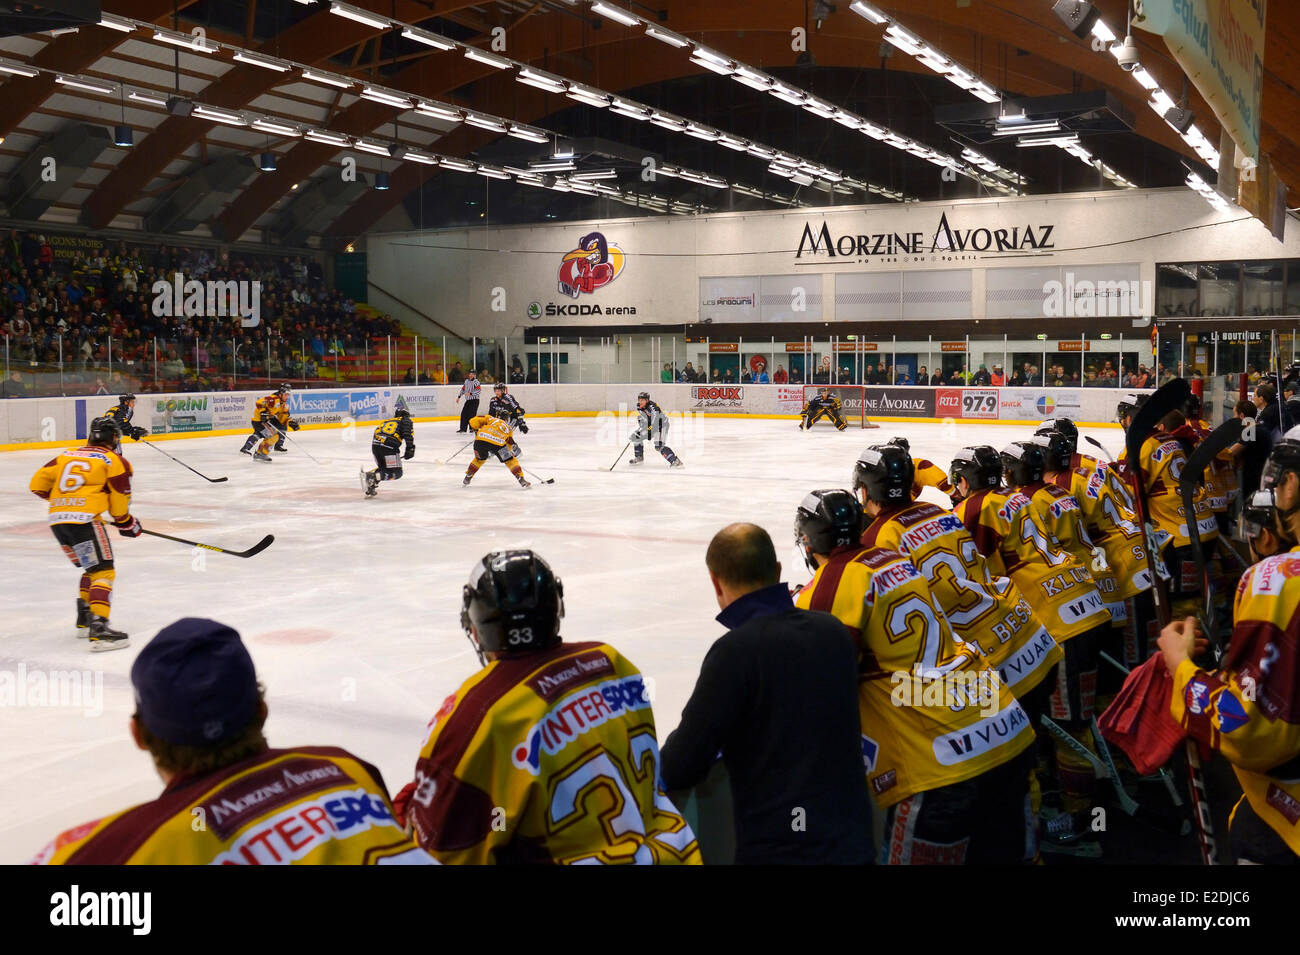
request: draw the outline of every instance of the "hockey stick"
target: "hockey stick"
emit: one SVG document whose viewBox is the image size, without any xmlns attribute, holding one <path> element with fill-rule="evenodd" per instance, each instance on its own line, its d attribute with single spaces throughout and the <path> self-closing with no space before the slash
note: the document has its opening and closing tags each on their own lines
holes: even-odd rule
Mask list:
<svg viewBox="0 0 1300 955">
<path fill-rule="evenodd" d="M 555 478 L 543 479 L 530 470 L 521 466 L 521 469 L 537 480 L 542 484 L 555 484 Z"/>
<path fill-rule="evenodd" d="M 142 533 L 195 547 L 231 555 L 236 557 L 245 558 L 251 557 L 266 549 L 274 540 L 274 536 L 269 534 L 251 548 L 243 551 L 236 551 L 208 544 L 169 535 L 146 529 L 142 529 Z"/>
<path fill-rule="evenodd" d="M 1140 527 L 1147 533 L 1148 508 L 1147 494 L 1141 473 L 1141 448 L 1168 412 L 1184 408 L 1191 391 L 1186 379 L 1175 378 L 1159 388 L 1136 412 L 1125 436 L 1128 475 L 1134 494 L 1134 502 Z M 1189 738 L 1185 744 L 1189 788 L 1204 865 L 1217 865 L 1217 849 L 1197 743 Z M 1149 538 L 1146 554 L 1152 585 L 1152 593 L 1160 626 L 1167 626 L 1171 618 L 1171 609 L 1161 588 L 1155 562 L 1156 553 Z M 1194 515 L 1186 515 L 1189 525 Z"/>
<path fill-rule="evenodd" d="M 1114 455 L 1102 444 L 1091 436 L 1085 436 L 1085 440 L 1105 453 L 1109 461 L 1113 461 L 1116 460 Z"/>
<path fill-rule="evenodd" d="M 149 442 L 145 441 L 140 443 L 142 443 L 165 455 L 175 462 L 188 469 L 199 476 L 212 483 L 218 483 L 228 481 L 228 477 L 212 478 L 205 475 L 154 445 Z"/>
<path fill-rule="evenodd" d="M 625 446 L 620 452 L 614 463 L 609 467 L 608 471 L 612 472 L 612 471 L 621 460 L 623 452 L 624 454 L 630 446 L 632 440 L 629 440 Z"/>
<path fill-rule="evenodd" d="M 450 463 L 451 460 L 473 444 L 473 439 L 472 439 L 446 459 L 445 463 Z"/>
<path fill-rule="evenodd" d="M 323 462 L 311 455 L 304 446 L 298 445 L 296 441 L 288 436 L 287 432 L 280 429 L 273 423 L 268 421 L 274 431 L 282 437 L 291 441 L 302 450 L 305 455 L 314 462 L 323 466 Z"/>
</svg>

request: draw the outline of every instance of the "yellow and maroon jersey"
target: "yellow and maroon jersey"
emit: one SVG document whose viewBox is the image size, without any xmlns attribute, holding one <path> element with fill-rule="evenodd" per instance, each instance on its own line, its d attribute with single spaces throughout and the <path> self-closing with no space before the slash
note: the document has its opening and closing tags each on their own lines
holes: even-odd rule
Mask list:
<svg viewBox="0 0 1300 955">
<path fill-rule="evenodd" d="M 1132 489 L 1120 472 L 1117 464 L 1109 463 L 1085 454 L 1076 453 L 1071 456 L 1069 470 L 1084 468 L 1099 475 L 1111 497 L 1121 504 L 1129 514 L 1133 513 Z"/>
<path fill-rule="evenodd" d="M 611 646 L 594 643 L 564 643 L 538 652 L 505 656 L 489 664 L 447 699 L 435 716 L 415 767 L 415 788 L 407 811 L 418 842 L 442 862 L 471 864 L 529 862 L 572 864 L 700 864 L 701 856 L 692 830 L 657 784 L 659 751 L 653 715 L 642 674 Z"/>
<path fill-rule="evenodd" d="M 512 429 L 509 423 L 495 417 L 484 415 L 472 417 L 468 423 L 470 430 L 475 433 L 475 438 L 497 446 L 506 446 L 512 439 Z"/>
<path fill-rule="evenodd" d="M 936 608 L 925 580 L 904 553 L 877 548 L 838 548 L 796 597 L 798 607 L 834 614 L 856 637 L 861 648 L 859 696 L 863 752 L 869 787 L 878 806 L 885 808 L 915 794 L 969 779 L 1010 760 L 1030 746 L 1035 736 L 1026 713 L 977 648 L 956 638 L 943 611 Z"/>
<path fill-rule="evenodd" d="M 48 523 L 89 523 L 106 510 L 115 521 L 128 516 L 130 508 L 132 467 L 127 461 L 113 450 L 94 446 L 66 450 L 40 468 L 31 479 L 28 489 L 48 502 Z"/>
<path fill-rule="evenodd" d="M 1232 459 L 1230 449 L 1224 449 L 1210 463 L 1204 471 L 1204 483 L 1207 503 L 1212 513 L 1226 513 L 1229 507 L 1229 491 L 1227 485 L 1228 478 L 1223 467 L 1225 453 L 1234 485 L 1236 480 L 1235 467 L 1231 467 Z M 1204 440 L 1213 431 L 1213 426 L 1204 420 L 1188 421 L 1189 426 L 1198 434 L 1198 440 Z"/>
<path fill-rule="evenodd" d="M 1095 627 L 1107 625 L 1111 619 L 1104 600 L 1087 569 L 1059 544 L 1042 523 L 1028 497 L 1019 491 L 1000 488 L 979 491 L 959 503 L 955 509 L 994 573 L 1011 577 L 1052 635 L 1059 643 Z"/>
<path fill-rule="evenodd" d="M 430 864 L 434 862 L 395 821 L 389 796 L 377 768 L 334 746 L 268 750 L 206 775 L 175 777 L 156 800 L 66 831 L 42 850 L 33 863 L 107 865 Z"/>
<path fill-rule="evenodd" d="M 1079 467 L 1072 470 L 1057 472 L 1052 483 L 1070 493 L 1080 506 L 1089 539 L 1102 550 L 1106 566 L 1099 568 L 1095 558 L 1089 567 L 1116 623 L 1125 622 L 1127 615 L 1126 600 L 1150 588 L 1151 581 L 1142 534 L 1135 517 L 1126 507 L 1124 500 L 1115 496 L 1111 484 L 1101 472 L 1087 467 Z"/>
<path fill-rule="evenodd" d="M 1007 577 L 994 577 L 959 517 L 926 501 L 914 503 L 881 511 L 863 533 L 861 541 L 863 547 L 880 547 L 904 553 L 928 583 L 933 599 L 946 616 L 959 640 L 976 645 L 1017 697 L 1036 686 L 1062 657 L 1062 650 L 1034 613 L 1017 586 Z"/>
<path fill-rule="evenodd" d="M 1192 736 L 1222 753 L 1232 765 L 1246 799 L 1256 814 L 1284 839 L 1293 852 L 1300 854 L 1300 561 L 1300 552 L 1293 551 L 1262 560 L 1243 575 L 1236 592 L 1233 630 L 1222 668 L 1213 672 L 1200 671 L 1191 660 L 1182 662 L 1174 673 L 1171 713 Z"/>
<path fill-rule="evenodd" d="M 911 497 L 916 498 L 924 487 L 933 487 L 950 496 L 953 489 L 944 470 L 927 459 L 919 458 L 912 458 L 915 474 Z"/>
<path fill-rule="evenodd" d="M 1189 531 L 1178 483 L 1187 462 L 1187 454 L 1178 438 L 1164 432 L 1157 432 L 1144 441 L 1138 462 L 1139 476 L 1146 490 L 1150 521 L 1172 538 L 1172 545 L 1178 547 L 1190 545 Z M 1203 543 L 1216 539 L 1218 535 L 1217 523 L 1212 513 L 1204 481 L 1193 498 L 1194 516 L 1200 539 Z"/>
<path fill-rule="evenodd" d="M 278 419 L 282 415 L 287 417 L 287 403 L 279 393 L 272 393 L 256 400 L 253 421 L 264 420 L 270 418 Z"/>
</svg>

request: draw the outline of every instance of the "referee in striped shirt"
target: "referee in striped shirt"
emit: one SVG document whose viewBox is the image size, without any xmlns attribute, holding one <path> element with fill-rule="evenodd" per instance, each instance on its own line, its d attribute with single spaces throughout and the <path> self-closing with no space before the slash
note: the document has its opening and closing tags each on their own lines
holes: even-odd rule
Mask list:
<svg viewBox="0 0 1300 955">
<path fill-rule="evenodd" d="M 471 369 L 466 373 L 466 377 L 457 396 L 457 404 L 462 398 L 466 399 L 461 414 L 458 433 L 468 433 L 470 419 L 478 414 L 481 386 L 475 371 Z"/>
</svg>

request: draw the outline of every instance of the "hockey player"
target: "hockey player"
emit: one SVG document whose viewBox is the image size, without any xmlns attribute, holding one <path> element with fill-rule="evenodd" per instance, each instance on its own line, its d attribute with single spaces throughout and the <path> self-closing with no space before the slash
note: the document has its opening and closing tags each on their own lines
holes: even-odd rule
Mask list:
<svg viewBox="0 0 1300 955">
<path fill-rule="evenodd" d="M 405 399 L 399 395 L 395 402 L 394 417 L 381 422 L 374 430 L 372 440 L 372 451 L 377 467 L 368 471 L 362 470 L 362 485 L 367 498 L 376 496 L 378 484 L 382 481 L 401 479 L 403 472 L 402 461 L 414 458 L 415 448 L 412 420 Z M 402 447 L 405 442 L 405 452 L 400 458 L 397 453 Z"/>
<path fill-rule="evenodd" d="M 1055 431 L 1064 436 L 1071 459 L 1066 470 L 1074 470 L 1081 467 L 1099 473 L 1113 497 L 1123 502 L 1131 514 L 1133 507 L 1130 489 L 1119 472 L 1117 464 L 1109 464 L 1079 451 L 1079 435 L 1077 427 L 1073 421 L 1067 417 L 1043 419 L 1034 434 L 1045 434 Z"/>
<path fill-rule="evenodd" d="M 211 619 L 183 618 L 162 629 L 142 650 L 130 669 L 136 707 L 128 725 L 136 747 L 149 753 L 165 787 L 157 798 L 63 832 L 32 861 L 38 864 L 91 865 L 287 865 L 435 864 L 397 824 L 383 779 L 376 768 L 343 749 L 324 745 L 271 750 L 263 733 L 268 711 L 252 660 L 236 631 Z"/>
<path fill-rule="evenodd" d="M 118 403 L 107 410 L 104 415 L 116 421 L 123 436 L 128 437 L 137 442 L 149 433 L 147 429 L 135 426 L 131 423 L 137 399 L 133 393 L 126 393 L 119 396 Z"/>
<path fill-rule="evenodd" d="M 1229 535 L 1228 509 L 1229 504 L 1223 463 L 1233 464 L 1230 449 L 1224 449 L 1206 469 L 1203 476 L 1207 504 L 1215 519 L 1221 535 Z M 1214 427 L 1202 419 L 1203 407 L 1202 399 L 1197 394 L 1190 394 L 1183 410 L 1187 426 L 1195 436 L 1194 443 L 1199 445 L 1211 432 Z M 1235 466 L 1231 470 L 1235 479 Z"/>
<path fill-rule="evenodd" d="M 945 470 L 927 459 L 912 457 L 914 476 L 914 483 L 910 494 L 913 499 L 918 498 L 923 487 L 933 487 L 952 498 L 953 490 Z M 902 448 L 904 452 L 910 456 L 910 441 L 904 437 L 894 437 L 889 440 L 888 444 Z"/>
<path fill-rule="evenodd" d="M 497 418 L 485 415 L 471 418 L 468 423 L 470 430 L 474 433 L 473 450 L 473 458 L 468 467 L 463 480 L 463 486 L 468 486 L 477 472 L 491 454 L 508 467 L 523 488 L 531 487 L 511 449 L 513 445 L 512 430 L 509 424 Z"/>
<path fill-rule="evenodd" d="M 528 550 L 489 552 L 474 566 L 463 592 L 461 623 L 484 668 L 445 700 L 433 719 L 415 766 L 415 780 L 398 796 L 419 844 L 444 863 L 699 864 L 701 855 L 693 831 L 657 784 L 658 742 L 644 678 L 635 667 L 607 643 L 562 643 L 560 629 L 564 609 L 562 584 L 543 558 Z"/>
<path fill-rule="evenodd" d="M 1040 686 L 1051 698 L 1037 708 L 1087 747 L 1093 742 L 1090 726 L 1095 704 L 1097 642 L 1108 630 L 1111 621 L 1105 602 L 1087 569 L 1051 535 L 1026 495 L 1003 485 L 1003 458 L 990 446 L 967 447 L 956 454 L 950 468 L 950 480 L 962 499 L 955 509 L 995 574 L 1009 575 L 1064 651 L 1054 686 L 1048 681 Z M 1056 762 L 1062 790 L 1062 813 L 1048 820 L 1045 848 L 1074 844 L 1088 829 L 1087 811 L 1095 781 L 1092 764 L 1059 739 L 1056 746 Z"/>
<path fill-rule="evenodd" d="M 1194 739 L 1219 751 L 1231 764 L 1244 794 L 1234 809 L 1229 822 L 1231 845 L 1239 862 L 1262 864 L 1300 864 L 1300 829 L 1296 825 L 1300 801 L 1300 667 L 1295 653 L 1300 629 L 1300 555 L 1294 550 L 1263 559 L 1244 574 L 1236 591 L 1232 632 L 1218 670 L 1202 670 L 1191 660 L 1198 631 L 1194 616 L 1174 621 L 1162 631 L 1159 642 L 1166 667 L 1173 678 L 1171 712 Z M 1260 478 L 1264 491 L 1273 491 L 1278 533 L 1291 541 L 1300 536 L 1300 429 L 1292 429 L 1272 448 Z"/>
<path fill-rule="evenodd" d="M 38 470 L 30 481 L 30 490 L 48 503 L 50 528 L 71 562 L 82 570 L 77 603 L 76 628 L 88 630 L 92 653 L 129 647 L 128 634 L 111 628 L 108 620 L 115 569 L 112 548 L 100 514 L 106 510 L 121 535 L 136 538 L 143 532 L 139 521 L 130 514 L 132 467 L 114 449 L 120 445 L 121 434 L 115 419 L 104 416 L 93 421 L 86 444 L 79 448 L 65 450 Z"/>
<path fill-rule="evenodd" d="M 1026 804 L 1033 735 L 1028 716 L 977 648 L 955 636 L 944 613 L 936 607 L 928 584 L 904 554 L 879 547 L 864 547 L 858 542 L 864 529 L 863 510 L 851 491 L 825 489 L 808 494 L 795 513 L 795 539 L 815 577 L 796 597 L 797 607 L 834 614 L 858 639 L 861 650 L 860 706 L 864 763 L 873 799 L 884 812 L 883 861 L 892 864 L 1004 864 L 1025 861 L 1028 845 Z"/>
<path fill-rule="evenodd" d="M 839 431 L 847 429 L 847 423 L 841 412 L 841 404 L 840 399 L 832 395 L 829 389 L 823 388 L 807 403 L 802 412 L 800 424 L 800 430 L 809 430 L 815 422 L 823 417 L 828 417 Z"/>
<path fill-rule="evenodd" d="M 281 385 L 277 390 L 257 400 L 251 425 L 252 432 L 241 449 L 241 453 L 251 454 L 257 460 L 268 462 L 273 460 L 269 453 L 273 438 L 281 432 L 277 427 L 277 420 L 287 407 L 289 386 Z M 290 418 L 286 422 L 291 430 L 299 430 L 298 422 Z M 255 443 L 257 448 L 253 450 Z"/>
<path fill-rule="evenodd" d="M 627 462 L 631 465 L 641 465 L 644 461 L 644 442 L 648 440 L 653 441 L 654 446 L 673 468 L 682 467 L 684 462 L 665 444 L 665 438 L 670 426 L 669 418 L 656 403 L 652 401 L 648 392 L 641 392 L 638 396 L 638 428 L 630 437 L 633 447 L 633 457 Z"/>
<path fill-rule="evenodd" d="M 1063 653 L 1010 578 L 994 576 L 959 518 L 936 505 L 914 499 L 915 479 L 914 462 L 897 438 L 888 445 L 871 447 L 862 453 L 854 467 L 853 484 L 869 522 L 860 540 L 863 547 L 880 547 L 904 553 L 927 581 L 936 604 L 943 610 L 958 639 L 977 646 L 1013 693 L 1024 702 L 1035 698 L 1030 692 L 1052 674 Z"/>
<path fill-rule="evenodd" d="M 1289 529 L 1278 519 L 1274 491 L 1261 489 L 1255 493 L 1242 510 L 1241 521 L 1243 535 L 1248 545 L 1252 563 L 1257 563 L 1267 558 L 1296 547 L 1296 541 L 1291 539 Z"/>
<path fill-rule="evenodd" d="M 1146 489 L 1149 510 L 1148 521 L 1154 524 L 1158 535 L 1167 541 L 1160 556 L 1171 577 L 1164 582 L 1174 617 L 1180 618 L 1196 611 L 1202 589 L 1202 569 L 1196 561 L 1189 534 L 1189 522 L 1195 520 L 1202 546 L 1210 554 L 1218 534 L 1218 525 L 1211 510 L 1203 481 L 1193 500 L 1194 515 L 1185 515 L 1179 487 L 1179 480 L 1197 436 L 1186 424 L 1182 411 L 1170 412 L 1144 440 L 1138 462 L 1125 462 L 1126 468 L 1136 466 L 1138 478 Z M 1117 415 L 1127 433 L 1140 402 L 1125 400 L 1118 404 Z"/>
<path fill-rule="evenodd" d="M 287 382 L 281 385 L 281 391 L 284 401 L 275 416 L 275 426 L 279 433 L 273 448 L 276 452 L 284 453 L 289 450 L 285 445 L 286 432 L 291 429 L 298 430 L 297 422 L 291 420 L 289 402 L 293 387 Z"/>
<path fill-rule="evenodd" d="M 493 395 L 489 404 L 489 415 L 500 419 L 511 425 L 512 429 L 527 434 L 529 430 L 528 426 L 524 419 L 525 410 L 520 406 L 515 398 L 509 394 L 506 382 L 497 382 L 493 388 Z M 519 446 L 512 441 L 511 450 L 517 457 L 521 452 Z"/>
</svg>

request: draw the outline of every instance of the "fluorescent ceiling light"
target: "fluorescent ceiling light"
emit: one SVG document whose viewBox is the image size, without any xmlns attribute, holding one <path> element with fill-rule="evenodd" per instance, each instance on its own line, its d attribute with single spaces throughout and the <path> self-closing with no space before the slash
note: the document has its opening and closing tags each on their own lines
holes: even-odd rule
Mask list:
<svg viewBox="0 0 1300 955">
<path fill-rule="evenodd" d="M 1062 135 L 1025 136 L 1017 139 L 1016 146 L 1021 147 L 1058 146 L 1062 147 L 1079 144 L 1079 137 L 1077 133 Z"/>
<path fill-rule="evenodd" d="M 1157 88 L 1159 84 L 1153 76 L 1143 67 L 1139 66 L 1136 70 L 1133 71 L 1132 76 L 1145 88 L 1149 90 L 1153 90 Z"/>
<path fill-rule="evenodd" d="M 711 129 L 694 123 L 688 123 L 685 131 L 687 135 L 703 140 L 716 142 L 720 135 L 717 131 Z"/>
<path fill-rule="evenodd" d="M 358 22 L 376 29 L 387 29 L 391 25 L 391 21 L 376 14 L 356 8 L 344 3 L 332 2 L 330 9 L 330 13 Z"/>
<path fill-rule="evenodd" d="M 449 107 L 427 102 L 420 102 L 415 105 L 416 112 L 449 122 L 458 123 L 462 121 L 462 115 L 459 111 Z"/>
<path fill-rule="evenodd" d="M 303 79 L 310 81 L 324 84 L 343 89 L 348 89 L 352 87 L 353 83 L 335 75 L 304 69 L 302 72 Z"/>
<path fill-rule="evenodd" d="M 258 118 L 251 123 L 252 128 L 275 135 L 300 137 L 301 133 L 297 128 L 284 124 L 262 118 Z"/>
<path fill-rule="evenodd" d="M 678 167 L 670 165 L 661 165 L 656 170 L 656 175 L 664 175 L 673 178 L 678 178 L 681 171 Z"/>
<path fill-rule="evenodd" d="M 833 118 L 836 111 L 836 107 L 826 101 L 820 100 L 814 97 L 809 97 L 802 107 L 807 111 L 823 118 Z"/>
<path fill-rule="evenodd" d="M 644 34 L 669 45 L 680 49 L 689 46 L 690 42 L 684 38 L 674 33 L 651 26 L 647 26 Z"/>
<path fill-rule="evenodd" d="M 230 125 L 243 126 L 247 124 L 244 118 L 241 114 L 220 109 L 200 104 L 195 104 L 192 115 L 201 118 Z"/>
<path fill-rule="evenodd" d="M 56 83 L 66 86 L 103 95 L 111 95 L 116 88 L 112 85 L 92 81 L 70 78 L 60 74 L 56 76 Z"/>
<path fill-rule="evenodd" d="M 916 56 L 922 52 L 924 47 L 918 37 L 896 24 L 892 24 L 884 33 L 884 38 L 892 44 L 910 55 Z"/>
<path fill-rule="evenodd" d="M 516 175 L 516 182 L 526 185 L 539 188 L 546 188 L 545 182 L 539 178 L 521 175 Z"/>
<path fill-rule="evenodd" d="M 529 169 L 535 173 L 558 172 L 571 171 L 576 169 L 576 164 L 571 160 L 548 160 L 529 163 Z"/>
<path fill-rule="evenodd" d="M 627 26 L 635 26 L 642 22 L 639 18 L 625 11 L 598 0 L 592 4 L 591 10 L 599 14 Z"/>
<path fill-rule="evenodd" d="M 925 46 L 920 54 L 916 56 L 917 61 L 939 73 L 945 73 L 951 68 L 952 64 L 945 56 L 938 51 Z"/>
<path fill-rule="evenodd" d="M 978 98 L 987 103 L 997 103 L 1002 98 L 997 91 L 986 83 L 981 81 L 975 84 L 969 91 Z"/>
<path fill-rule="evenodd" d="M 424 165 L 435 165 L 439 162 L 436 157 L 426 155 L 408 150 L 403 157 L 404 160 Z"/>
<path fill-rule="evenodd" d="M 759 144 L 751 143 L 746 148 L 747 153 L 758 158 L 771 160 L 776 155 L 775 151 Z"/>
<path fill-rule="evenodd" d="M 1100 17 L 1093 25 L 1091 32 L 1093 36 L 1108 44 L 1113 43 L 1119 38 L 1116 35 Z"/>
<path fill-rule="evenodd" d="M 748 142 L 744 140 L 725 134 L 720 134 L 718 141 L 720 145 L 733 150 L 743 152 L 747 151 Z"/>
<path fill-rule="evenodd" d="M 559 77 L 525 68 L 520 70 L 516 77 L 518 82 L 551 92 L 562 93 L 566 92 L 566 87 Z"/>
<path fill-rule="evenodd" d="M 363 139 L 358 139 L 352 144 L 354 148 L 366 152 L 387 157 L 389 155 L 389 151 L 387 147 L 379 144 L 370 142 Z"/>
<path fill-rule="evenodd" d="M 495 132 L 502 133 L 506 132 L 507 128 L 505 123 L 495 118 L 470 112 L 465 113 L 465 122 L 470 125 L 483 129 Z"/>
<path fill-rule="evenodd" d="M 862 125 L 861 131 L 865 134 L 877 140 L 884 140 L 889 134 L 888 130 L 868 121 Z"/>
<path fill-rule="evenodd" d="M 837 110 L 831 118 L 836 122 L 850 129 L 859 130 L 863 128 L 865 121 L 859 117 L 851 113 Z"/>
<path fill-rule="evenodd" d="M 131 100 L 144 103 L 155 106 L 162 107 L 166 107 L 166 99 L 161 96 L 134 90 L 128 94 L 127 98 Z"/>
<path fill-rule="evenodd" d="M 278 72 L 286 72 L 291 68 L 286 64 L 271 59 L 261 57 L 254 54 L 239 51 L 234 54 L 233 59 L 236 61 Z"/>
<path fill-rule="evenodd" d="M 640 121 L 644 121 L 650 118 L 649 109 L 615 97 L 609 111 Z"/>
<path fill-rule="evenodd" d="M 575 172 L 570 177 L 571 180 L 583 180 L 606 179 L 617 178 L 617 171 L 611 168 L 603 170 L 586 172 Z"/>
<path fill-rule="evenodd" d="M 371 87 L 363 87 L 360 97 L 387 105 L 408 109 L 412 108 L 412 103 L 409 99 Z"/>
<path fill-rule="evenodd" d="M 885 14 L 870 4 L 863 2 L 863 0 L 855 0 L 850 7 L 852 11 L 865 18 L 869 21 L 876 24 L 884 24 L 889 22 L 889 17 Z"/>
<path fill-rule="evenodd" d="M 309 140 L 320 143 L 338 146 L 346 146 L 350 145 L 349 141 L 346 137 L 339 134 L 331 133 L 314 129 L 309 129 L 304 132 L 304 137 Z"/>
<path fill-rule="evenodd" d="M 681 131 L 685 129 L 686 121 L 680 118 L 652 109 L 650 121 L 654 124 L 670 130 Z"/>
<path fill-rule="evenodd" d="M 693 53 L 690 57 L 690 61 L 720 75 L 729 76 L 734 74 L 734 68 L 731 61 L 721 62 L 708 58 L 699 57 Z"/>
<path fill-rule="evenodd" d="M 979 81 L 973 74 L 961 67 L 954 64 L 949 69 L 946 75 L 948 80 L 962 89 L 967 90 L 971 90 L 977 85 Z"/>
<path fill-rule="evenodd" d="M 153 35 L 154 40 L 184 48 L 197 53 L 210 54 L 220 47 L 215 42 L 209 41 L 197 35 L 173 33 L 157 29 Z"/>
<path fill-rule="evenodd" d="M 38 75 L 40 71 L 21 64 L 0 60 L 0 72 L 27 77 L 34 77 Z"/>
<path fill-rule="evenodd" d="M 511 124 L 507 132 L 512 137 L 536 143 L 543 143 L 548 141 L 550 137 L 547 133 L 530 127 L 517 124 Z"/>
<path fill-rule="evenodd" d="M 766 92 L 771 86 L 774 80 L 765 74 L 743 65 L 737 64 L 733 78 L 738 82 L 755 89 Z"/>
<path fill-rule="evenodd" d="M 467 161 L 450 157 L 442 157 L 440 161 L 442 166 L 461 172 L 473 172 L 476 168 L 474 163 Z"/>
<path fill-rule="evenodd" d="M 413 27 L 405 27 L 400 36 L 441 50 L 455 50 L 456 43 L 440 35 Z"/>
<path fill-rule="evenodd" d="M 993 135 L 1001 137 L 1008 136 L 1015 136 L 1032 133 L 1043 133 L 1058 132 L 1061 128 L 1059 120 L 1054 119 L 1042 121 L 1013 123 L 1004 123 L 1000 121 L 993 131 Z"/>
<path fill-rule="evenodd" d="M 487 166 L 480 166 L 474 171 L 478 174 L 490 178 L 502 180 L 507 180 L 511 178 L 510 174 L 503 169 Z"/>
<path fill-rule="evenodd" d="M 129 33 L 134 31 L 136 27 L 133 22 L 106 13 L 102 13 L 98 25 L 121 32 Z"/>
<path fill-rule="evenodd" d="M 710 61 L 716 64 L 723 65 L 730 67 L 732 62 L 731 59 L 702 46 L 696 46 L 690 55 L 690 59 L 697 60 Z"/>
<path fill-rule="evenodd" d="M 464 47 L 464 57 L 480 62 L 498 69 L 508 68 L 512 65 L 511 61 L 505 57 L 501 57 L 491 53 L 480 50 L 474 47 Z"/>
<path fill-rule="evenodd" d="M 1163 118 L 1164 114 L 1175 107 L 1175 103 L 1169 95 L 1161 89 L 1156 89 L 1152 94 L 1152 100 L 1147 104 Z"/>
<path fill-rule="evenodd" d="M 603 108 L 609 106 L 610 96 L 594 89 L 575 83 L 569 83 L 566 92 L 567 96 L 585 104 Z"/>
<path fill-rule="evenodd" d="M 811 185 L 813 181 L 811 177 L 800 173 L 796 173 L 790 177 L 792 182 L 794 182 L 799 185 Z"/>
<path fill-rule="evenodd" d="M 802 107 L 807 99 L 805 94 L 785 86 L 778 82 L 774 82 L 769 91 L 772 95 L 784 101 Z"/>
</svg>

